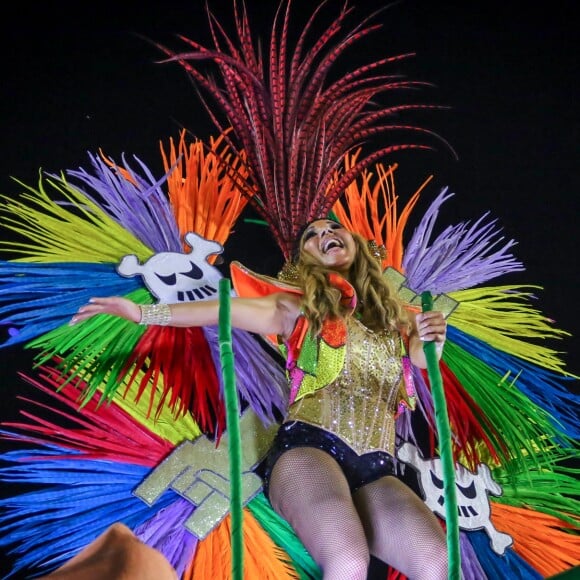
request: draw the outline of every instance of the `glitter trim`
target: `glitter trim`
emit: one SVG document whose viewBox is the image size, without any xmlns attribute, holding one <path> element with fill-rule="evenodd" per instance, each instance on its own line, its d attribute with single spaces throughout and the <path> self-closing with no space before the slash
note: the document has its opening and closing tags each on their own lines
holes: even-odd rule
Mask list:
<svg viewBox="0 0 580 580">
<path fill-rule="evenodd" d="M 169 305 L 164 303 L 156 303 L 158 304 L 140 305 L 141 315 L 140 325 L 151 325 L 168 326 L 171 322 L 172 317 Z"/>
</svg>

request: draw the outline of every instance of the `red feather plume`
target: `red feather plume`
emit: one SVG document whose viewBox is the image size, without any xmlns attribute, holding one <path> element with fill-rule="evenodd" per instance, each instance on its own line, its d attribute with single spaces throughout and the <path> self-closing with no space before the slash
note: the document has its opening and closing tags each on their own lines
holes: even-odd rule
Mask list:
<svg viewBox="0 0 580 580">
<path fill-rule="evenodd" d="M 468 469 L 475 470 L 480 463 L 501 462 L 500 455 L 505 457 L 507 453 L 506 447 L 502 443 L 501 436 L 482 410 L 465 389 L 455 375 L 442 360 L 440 366 L 445 389 L 445 395 L 450 425 L 454 434 L 452 443 L 453 454 L 457 459 L 460 454 L 464 457 L 461 461 Z M 427 371 L 422 371 L 423 376 L 427 382 Z M 435 430 L 430 430 L 431 438 L 435 436 Z M 434 448 L 435 441 L 431 441 Z M 431 449 L 432 454 L 435 449 Z M 432 419 L 434 425 L 434 417 Z"/>
<path fill-rule="evenodd" d="M 440 108 L 435 105 L 415 104 L 380 104 L 374 100 L 380 95 L 424 87 L 428 84 L 383 73 L 383 69 L 411 56 L 406 54 L 376 60 L 340 76 L 332 69 L 345 52 L 379 29 L 382 25 L 369 23 L 376 13 L 347 30 L 347 20 L 353 9 L 342 2 L 337 16 L 319 32 L 315 27 L 326 2 L 322 2 L 308 19 L 292 49 L 289 44 L 291 0 L 282 0 L 274 18 L 267 56 L 268 62 L 263 62 L 261 49 L 253 41 L 245 3 L 234 1 L 235 40 L 231 38 L 208 8 L 213 47 L 209 48 L 182 36 L 178 37 L 192 50 L 179 52 L 155 43 L 169 58 L 183 66 L 196 85 L 211 97 L 228 122 L 219 120 L 214 110 L 204 101 L 208 113 L 221 134 L 231 126 L 232 132 L 227 138 L 234 150 L 247 154 L 248 177 L 236 176 L 237 184 L 248 196 L 253 207 L 266 221 L 285 258 L 290 260 L 295 239 L 303 225 L 314 218 L 326 214 L 344 191 L 363 171 L 382 157 L 403 149 L 431 149 L 430 145 L 416 142 L 388 143 L 366 155 L 361 155 L 351 168 L 343 170 L 345 156 L 368 140 L 387 133 L 438 136 L 428 130 L 409 124 L 393 124 L 384 121 L 411 109 Z M 198 63 L 211 61 L 217 67 L 219 82 Z"/>
<path fill-rule="evenodd" d="M 170 327 L 150 326 L 136 345 L 127 361 L 121 376 L 125 375 L 132 367 L 134 370 L 127 383 L 126 392 L 130 390 L 140 371 L 144 370 L 144 374 L 139 380 L 137 400 L 146 392 L 150 394 L 163 389 L 156 411 L 160 412 L 164 404 L 179 415 L 189 410 L 203 432 L 220 435 L 225 427 L 225 410 L 215 366 L 206 362 L 213 359 L 202 328 L 195 327 L 184 329 Z M 195 353 L 184 357 L 182 353 Z"/>
</svg>

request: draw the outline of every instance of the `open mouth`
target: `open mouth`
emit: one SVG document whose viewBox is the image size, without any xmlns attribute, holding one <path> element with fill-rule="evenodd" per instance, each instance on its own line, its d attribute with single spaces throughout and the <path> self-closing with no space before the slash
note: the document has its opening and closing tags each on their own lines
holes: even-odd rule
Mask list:
<svg viewBox="0 0 580 580">
<path fill-rule="evenodd" d="M 335 238 L 333 238 L 326 241 L 322 244 L 322 252 L 325 254 L 329 252 L 331 250 L 335 248 L 342 248 L 344 247 L 343 243 L 339 240 Z"/>
</svg>

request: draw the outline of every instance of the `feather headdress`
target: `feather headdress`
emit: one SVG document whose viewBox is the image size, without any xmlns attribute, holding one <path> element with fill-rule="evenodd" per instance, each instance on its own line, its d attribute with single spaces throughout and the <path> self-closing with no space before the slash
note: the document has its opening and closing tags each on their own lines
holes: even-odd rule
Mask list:
<svg viewBox="0 0 580 580">
<path fill-rule="evenodd" d="M 252 34 L 245 3 L 234 1 L 236 41 L 232 40 L 208 8 L 208 18 L 214 46 L 207 48 L 184 36 L 179 37 L 190 49 L 177 52 L 163 45 L 157 44 L 172 60 L 179 62 L 203 92 L 209 95 L 219 110 L 207 103 L 206 108 L 220 133 L 231 127 L 231 142 L 233 150 L 245 152 L 249 177 L 237 176 L 238 187 L 250 197 L 250 203 L 267 223 L 286 260 L 290 260 L 295 239 L 302 226 L 314 218 L 326 215 L 347 186 L 365 169 L 388 154 L 405 149 L 429 149 L 431 145 L 410 140 L 385 141 L 385 135 L 415 134 L 443 140 L 427 129 L 399 121 L 402 114 L 413 109 L 439 108 L 435 105 L 396 102 L 393 95 L 427 86 L 426 82 L 407 79 L 388 69 L 413 55 L 403 54 L 372 61 L 344 74 L 337 74 L 337 65 L 344 53 L 355 48 L 363 39 L 382 28 L 368 17 L 352 28 L 348 28 L 352 8 L 344 3 L 333 21 L 320 33 L 315 27 L 327 2 L 322 2 L 308 19 L 294 46 L 290 46 L 291 0 L 284 0 L 278 7 L 265 60 Z M 381 136 L 381 145 L 356 158 L 356 162 L 345 170 L 343 166 L 345 157 L 366 142 Z M 208 60 L 215 65 L 221 84 L 203 66 Z"/>
</svg>

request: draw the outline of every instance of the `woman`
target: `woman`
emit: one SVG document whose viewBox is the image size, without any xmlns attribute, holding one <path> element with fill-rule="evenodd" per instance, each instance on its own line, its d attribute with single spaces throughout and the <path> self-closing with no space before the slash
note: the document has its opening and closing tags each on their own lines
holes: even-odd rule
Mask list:
<svg viewBox="0 0 580 580">
<path fill-rule="evenodd" d="M 393 566 L 410 578 L 432 579 L 447 578 L 446 538 L 441 525 L 419 497 L 394 476 L 394 420 L 400 399 L 404 399 L 404 356 L 421 369 L 427 366 L 422 341 L 435 341 L 439 357 L 445 341 L 446 324 L 441 312 L 407 314 L 383 276 L 378 262 L 367 248 L 366 241 L 331 219 L 317 219 L 306 227 L 300 239 L 297 266 L 300 293 L 281 291 L 258 297 L 231 299 L 231 325 L 260 335 L 279 335 L 287 355 L 287 366 L 291 383 L 291 404 L 268 461 L 265 490 L 275 510 L 289 522 L 323 572 L 325 579 L 366 579 L 371 554 Z M 141 306 L 121 297 L 95 298 L 72 318 L 71 325 L 103 312 L 143 324 L 160 324 L 183 327 L 217 324 L 219 301 L 165 305 Z M 306 377 L 298 362 L 309 340 L 319 341 L 337 339 L 329 356 L 320 356 L 313 377 Z"/>
</svg>

